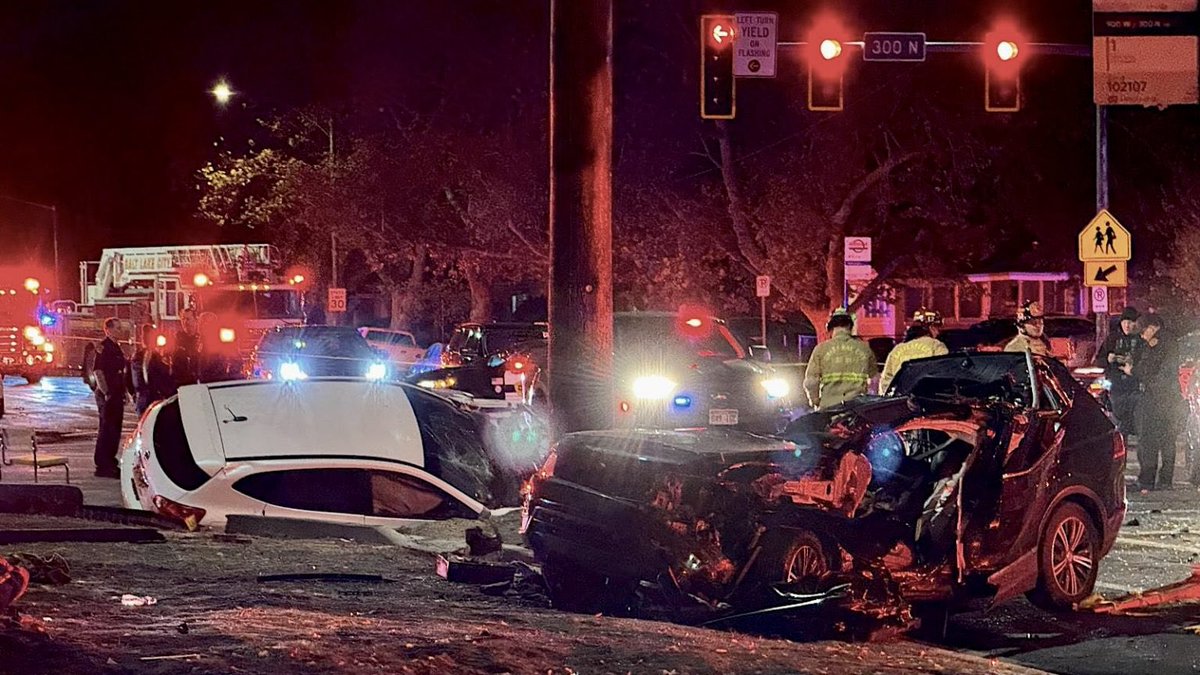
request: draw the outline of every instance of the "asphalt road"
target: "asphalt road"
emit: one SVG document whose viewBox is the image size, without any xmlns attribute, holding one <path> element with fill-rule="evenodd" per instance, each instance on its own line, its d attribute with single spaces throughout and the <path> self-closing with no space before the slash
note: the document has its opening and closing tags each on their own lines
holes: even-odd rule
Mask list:
<svg viewBox="0 0 1200 675">
<path fill-rule="evenodd" d="M 1082 613 L 1059 615 L 1046 614 L 1022 600 L 991 610 L 956 615 L 950 622 L 946 640 L 953 648 L 1062 673 L 1157 673 L 1193 672 L 1200 669 L 1200 637 L 1183 629 L 1200 623 L 1200 604 L 1150 616 L 1118 617 Z M 1109 598 L 1149 589 L 1189 577 L 1193 565 L 1200 564 L 1200 492 L 1180 483 L 1175 490 L 1142 495 L 1132 490 L 1129 495 L 1129 513 L 1116 546 L 1101 565 L 1098 592 Z M 69 457 L 74 479 L 90 503 L 118 505 L 117 481 L 92 477 L 91 456 L 96 424 L 95 406 L 89 390 L 78 378 L 48 378 L 33 386 L 11 377 L 6 382 L 7 413 L 0 424 L 15 431 L 35 429 L 50 437 L 41 450 Z M 4 482 L 32 482 L 32 471 L 23 467 L 4 467 Z M 42 480 L 61 481 L 64 477 L 52 470 L 42 474 Z M 131 409 L 126 411 L 126 428 L 131 431 L 136 423 Z M 1136 474 L 1136 458 L 1131 450 L 1127 475 Z"/>
</svg>

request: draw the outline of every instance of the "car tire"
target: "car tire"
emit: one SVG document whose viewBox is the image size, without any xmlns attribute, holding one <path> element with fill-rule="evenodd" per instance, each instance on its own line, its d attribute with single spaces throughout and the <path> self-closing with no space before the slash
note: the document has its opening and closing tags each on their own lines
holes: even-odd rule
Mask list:
<svg viewBox="0 0 1200 675">
<path fill-rule="evenodd" d="M 1033 604 L 1046 610 L 1059 611 L 1071 609 L 1092 594 L 1098 574 L 1098 558 L 1100 547 L 1100 537 L 1094 520 L 1081 505 L 1073 502 L 1064 502 L 1057 507 L 1047 522 L 1039 541 L 1038 560 L 1038 585 L 1026 595 Z"/>
<path fill-rule="evenodd" d="M 776 568 L 779 574 L 777 580 L 782 583 L 796 586 L 802 592 L 818 592 L 820 580 L 831 571 L 840 570 L 840 562 L 834 556 L 836 549 L 828 545 L 813 533 L 805 530 L 795 532 L 787 541 L 779 558 L 780 566 Z"/>
<path fill-rule="evenodd" d="M 36 385 L 43 379 L 44 375 L 40 373 L 28 373 L 24 375 L 24 379 L 26 380 L 29 385 Z"/>
<path fill-rule="evenodd" d="M 546 559 L 542 566 L 542 574 L 552 606 L 563 611 L 588 614 L 604 613 L 609 614 L 627 612 L 633 599 L 633 583 L 597 574 L 559 557 L 555 556 Z"/>
</svg>

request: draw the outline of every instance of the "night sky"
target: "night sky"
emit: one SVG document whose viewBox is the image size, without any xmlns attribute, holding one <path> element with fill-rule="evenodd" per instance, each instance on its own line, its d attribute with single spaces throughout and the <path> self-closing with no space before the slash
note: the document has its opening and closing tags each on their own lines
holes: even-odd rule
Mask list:
<svg viewBox="0 0 1200 675">
<path fill-rule="evenodd" d="M 449 99 L 450 122 L 465 133 L 489 133 L 485 114 L 490 105 L 519 105 L 533 121 L 544 119 L 548 4 L 545 0 L 207 1 L 29 0 L 0 4 L 0 195 L 59 206 L 64 280 L 73 279 L 77 259 L 96 257 L 101 247 L 244 240 L 254 233 L 221 229 L 195 218 L 197 171 L 221 148 L 242 149 L 257 116 L 299 105 L 374 105 L 390 102 L 418 108 Z M 649 175 L 693 175 L 696 135 L 704 129 L 696 111 L 696 17 L 704 10 L 729 10 L 730 5 L 692 0 L 617 0 L 615 189 Z M 1033 40 L 1087 43 L 1090 37 L 1090 3 L 1085 0 L 927 1 L 866 0 L 822 3 L 758 0 L 740 9 L 780 11 L 784 31 L 798 38 L 807 16 L 822 7 L 836 7 L 856 30 L 925 30 L 932 39 L 977 39 L 1001 12 L 1020 19 Z M 1088 61 L 1042 63 L 1030 77 L 1027 115 L 1048 125 L 1036 147 L 1051 167 L 1055 196 L 1032 229 L 1072 234 L 1092 210 L 1091 81 Z M 739 118 L 733 130 L 751 150 L 786 142 L 791 122 L 776 111 L 802 100 L 800 67 L 784 60 L 777 80 L 749 83 L 739 89 Z M 921 65 L 864 71 L 847 94 L 847 105 L 875 105 L 888 97 L 886 82 L 908 73 L 940 96 L 961 97 L 962 108 L 983 115 L 981 86 L 948 59 Z M 25 236 L 49 232 L 48 212 L 0 200 L 0 257 L 10 260 L 24 253 L 49 261 L 49 239 Z M 1114 158 L 1147 145 L 1142 111 L 1124 111 L 1114 143 Z M 1195 111 L 1154 117 L 1155 133 L 1169 139 L 1175 127 L 1195 126 Z M 241 95 L 228 110 L 216 106 L 207 90 L 223 75 Z M 1005 122 L 996 119 L 996 143 L 1023 143 L 1022 136 L 1005 136 Z M 529 146 L 526 161 L 545 161 L 546 148 Z"/>
</svg>

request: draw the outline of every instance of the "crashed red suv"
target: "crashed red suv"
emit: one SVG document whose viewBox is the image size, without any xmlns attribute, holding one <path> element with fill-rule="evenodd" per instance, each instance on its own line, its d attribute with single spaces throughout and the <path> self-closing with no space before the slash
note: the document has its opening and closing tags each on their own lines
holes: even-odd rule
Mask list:
<svg viewBox="0 0 1200 675">
<path fill-rule="evenodd" d="M 982 597 L 998 603 L 1022 593 L 1047 608 L 1069 608 L 1092 593 L 1100 559 L 1111 549 L 1124 514 L 1124 443 L 1105 413 L 1058 362 L 1011 352 L 947 356 L 908 362 L 897 377 L 893 397 L 865 399 L 796 420 L 781 439 L 724 430 L 587 432 L 567 435 L 527 486 L 526 538 L 543 565 L 552 600 L 562 608 L 585 610 L 631 608 L 651 590 L 670 607 L 700 605 L 718 616 L 798 603 L 808 609 L 832 604 L 847 612 L 911 619 L 913 606 L 949 607 Z"/>
</svg>

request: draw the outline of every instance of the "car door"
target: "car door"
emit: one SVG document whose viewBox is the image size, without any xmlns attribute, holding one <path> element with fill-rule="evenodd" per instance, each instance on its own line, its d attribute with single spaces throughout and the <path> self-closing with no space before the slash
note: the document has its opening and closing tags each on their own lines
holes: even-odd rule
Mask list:
<svg viewBox="0 0 1200 675">
<path fill-rule="evenodd" d="M 300 463 L 264 463 L 257 466 L 247 465 L 229 470 L 228 476 L 233 494 L 226 511 L 229 515 L 248 510 L 247 515 L 255 515 L 357 524 L 363 524 L 370 507 L 370 477 L 366 470 L 333 462 L 308 461 Z M 251 499 L 257 506 L 249 508 L 243 498 Z"/>
<path fill-rule="evenodd" d="M 1069 394 L 1060 387 L 1043 364 L 1030 360 L 1032 379 L 1037 383 L 1036 394 L 1024 410 L 1013 416 L 1011 430 L 1000 463 L 1000 487 L 994 521 L 986 525 L 984 545 L 973 563 L 977 571 L 996 572 L 991 579 L 998 590 L 993 602 L 998 603 L 1029 590 L 1036 581 L 1037 567 L 1036 555 L 1042 520 L 1057 492 L 1057 477 L 1071 412 Z"/>
<path fill-rule="evenodd" d="M 368 471 L 370 496 L 370 507 L 364 521 L 367 525 L 393 526 L 417 520 L 442 520 L 454 518 L 474 519 L 485 510 L 484 506 L 438 478 L 424 471 L 408 467 L 396 466 L 392 467 L 377 467 Z"/>
</svg>

